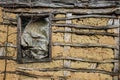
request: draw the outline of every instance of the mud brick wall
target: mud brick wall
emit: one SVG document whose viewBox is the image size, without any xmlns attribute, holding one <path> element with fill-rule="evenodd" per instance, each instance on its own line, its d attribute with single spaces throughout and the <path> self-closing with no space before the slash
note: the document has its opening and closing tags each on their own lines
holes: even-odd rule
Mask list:
<svg viewBox="0 0 120 80">
<path fill-rule="evenodd" d="M 68 57 L 81 58 L 85 59 L 100 60 L 113 59 L 114 57 L 114 51 L 112 49 L 104 48 L 80 48 L 70 47 L 69 51 L 68 52 L 67 54 L 64 50 L 64 47 L 58 46 L 54 46 L 53 49 L 53 57 L 60 57 L 60 56 L 64 57 Z M 115 41 L 113 37 L 106 36 L 102 36 L 98 35 L 92 36 L 80 35 L 72 34 L 69 42 L 72 43 L 93 43 L 106 44 L 115 45 Z M 73 80 L 73 79 L 76 80 L 80 80 L 78 79 L 87 80 L 94 80 L 92 79 L 99 80 L 104 80 L 108 79 L 109 80 L 113 80 L 111 79 L 113 78 L 108 75 L 97 73 L 87 73 L 75 72 L 71 72 L 70 74 L 70 78 L 68 79 Z M 87 18 L 83 19 L 76 19 L 72 20 L 72 24 L 81 25 L 89 25 L 98 27 L 100 26 L 104 26 L 108 25 L 109 19 L 105 18 Z M 76 61 L 71 61 L 70 67 L 73 68 L 88 68 L 86 69 L 94 68 L 95 63 L 82 62 Z M 96 67 L 95 68 L 97 69 L 109 71 L 112 71 L 114 65 L 112 63 L 108 63 L 104 64 L 105 63 L 101 64 L 100 64 Z M 64 33 L 53 33 L 53 38 L 52 38 L 54 42 L 64 42 Z M 71 29 L 74 31 L 92 32 L 105 32 L 104 30 L 88 30 Z M 65 30 L 64 28 L 60 28 L 55 26 L 54 25 L 53 30 Z M 58 18 L 65 17 L 65 15 L 63 14 L 59 14 L 54 17 Z M 67 23 L 64 21 L 58 21 L 55 23 Z M 114 30 L 110 30 L 106 32 L 115 33 L 114 32 Z M 83 76 L 80 76 L 81 75 Z M 94 76 L 95 75 L 97 76 Z M 93 77 L 90 77 L 91 76 Z"/>
<path fill-rule="evenodd" d="M 6 41 L 11 45 L 15 45 L 16 47 L 16 37 L 17 33 L 16 35 L 17 29 L 16 31 L 16 26 L 6 25 L 0 24 L 0 46 L 4 46 L 2 47 L 0 47 L 0 53 L 4 53 L 2 54 L 6 53 L 6 48 L 5 47 Z M 7 69 L 6 74 L 7 72 L 6 76 L 7 74 L 6 79 L 7 80 L 18 80 L 16 73 L 15 74 L 17 64 L 16 61 L 11 60 L 7 60 L 7 62 L 4 61 L 6 60 L 1 58 L 0 61 L 0 80 L 3 80 L 4 76 L 5 69 L 5 65 L 7 65 L 6 71 Z M 4 13 L 2 12 L 2 8 L 0 8 L 0 21 L 2 24 L 3 20 L 3 15 L 5 15 L 5 17 L 14 18 L 15 20 L 16 16 L 15 14 Z M 16 58 L 16 51 L 17 53 L 16 48 L 13 48 L 9 47 L 8 49 L 7 47 L 7 52 L 8 52 L 7 56 L 9 57 Z M 9 35 L 7 38 L 7 33 Z"/>
<path fill-rule="evenodd" d="M 56 45 L 58 46 L 52 46 L 52 61 L 48 62 L 35 63 L 21 64 L 17 64 L 15 60 L 14 62 L 14 58 L 16 58 L 16 48 L 7 48 L 8 52 L 7 56 L 12 57 L 13 60 L 7 60 L 7 71 L 6 80 L 112 80 L 112 76 L 111 76 L 107 74 L 90 72 L 84 71 L 80 71 L 78 70 L 72 71 L 72 69 L 92 69 L 104 71 L 103 70 L 110 72 L 112 72 L 114 68 L 114 64 L 111 62 L 105 63 L 101 61 L 113 60 L 115 57 L 114 49 L 97 47 L 89 48 L 72 47 L 66 46 L 67 47 L 63 46 Z M 53 31 L 52 36 L 52 42 L 65 43 L 72 43 L 70 44 L 78 43 L 82 44 L 86 43 L 97 44 L 105 44 L 115 46 L 116 44 L 115 38 L 110 36 L 94 35 L 80 35 L 72 33 L 63 33 L 59 32 L 55 33 Z M 114 23 L 114 21 L 113 19 L 103 18 L 78 18 L 80 19 L 65 20 L 57 21 L 53 21 L 54 24 L 64 24 L 68 23 L 76 25 L 87 25 L 97 27 L 111 25 Z M 10 25 L 9 27 L 4 25 L 0 25 L 0 45 L 2 45 L 4 46 L 7 39 L 7 34 L 11 34 L 10 35 L 8 38 L 8 42 L 12 45 L 16 45 L 16 35 L 17 29 L 16 31 L 16 26 L 12 26 Z M 64 27 L 59 27 L 54 25 L 53 27 L 52 25 L 52 31 L 58 30 L 67 31 L 65 30 L 73 31 L 78 32 L 76 31 L 85 32 L 104 32 L 115 33 L 115 29 L 103 30 L 94 30 L 82 29 L 68 28 L 68 26 Z M 0 80 L 4 79 L 5 61 L 6 60 L 2 59 L 0 61 L 0 71 L 1 72 L 0 76 Z M 2 16 L 5 15 L 6 17 L 15 18 L 16 18 L 16 15 L 14 14 L 3 13 L 1 10 L 0 15 L 0 22 L 2 22 L 3 21 Z M 74 14 L 65 15 L 67 14 L 56 14 L 55 13 L 54 18 L 60 19 L 58 18 L 65 18 L 69 16 L 78 16 Z M 1 47 L 0 48 L 1 52 L 2 50 L 2 48 L 5 49 L 5 48 Z M 66 36 L 67 34 L 68 40 L 66 40 Z M 81 61 L 80 59 L 84 60 L 86 61 Z M 10 31 L 7 33 L 8 29 Z M 88 61 L 91 60 L 91 62 Z M 96 63 L 99 62 L 101 63 Z M 111 23 L 112 20 L 112 24 Z"/>
</svg>

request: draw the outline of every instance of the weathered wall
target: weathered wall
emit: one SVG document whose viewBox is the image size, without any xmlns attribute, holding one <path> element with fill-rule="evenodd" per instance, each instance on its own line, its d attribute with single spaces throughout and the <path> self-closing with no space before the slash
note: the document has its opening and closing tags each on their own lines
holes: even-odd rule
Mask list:
<svg viewBox="0 0 120 80">
<path fill-rule="evenodd" d="M 17 26 L 9 26 L 9 27 L 5 25 L 0 25 L 0 46 L 5 46 L 6 41 L 7 41 L 10 43 L 14 45 L 16 45 L 16 33 L 14 32 L 17 32 L 16 27 Z M 7 60 L 7 62 L 6 64 L 4 59 L 1 59 L 0 62 L 0 66 L 1 64 L 0 69 L 0 80 L 3 80 L 4 75 L 5 65 L 7 65 L 7 75 L 6 73 L 7 77 L 6 75 L 6 80 L 18 80 L 18 78 L 16 74 L 15 73 L 17 65 L 15 61 L 11 60 Z M 14 48 L 8 48 L 7 51 L 8 52 L 7 56 L 14 58 L 16 57 L 16 49 Z M 7 16 L 5 17 L 16 18 L 16 15 L 12 14 L 7 14 L 3 13 L 1 7 L 0 9 L 0 22 L 4 21 L 3 20 L 2 18 L 4 14 L 5 15 Z M 0 52 L 4 52 L 5 51 L 5 47 L 0 47 Z M 8 30 L 8 36 L 9 34 L 8 41 L 7 38 L 7 28 Z"/>
<path fill-rule="evenodd" d="M 65 80 L 65 78 L 68 80 L 112 80 L 112 76 L 106 74 L 98 73 L 77 72 L 73 72 L 65 70 L 61 69 L 62 68 L 65 67 L 67 63 L 70 63 L 66 66 L 69 66 L 71 68 L 76 68 L 97 69 L 109 71 L 112 71 L 114 66 L 113 63 L 101 63 L 97 65 L 96 63 L 84 62 L 68 60 L 62 60 L 57 59 L 57 61 L 55 58 L 63 57 L 67 57 L 80 58 L 100 61 L 114 58 L 114 52 L 112 49 L 104 48 L 97 48 L 99 47 L 91 48 L 82 48 L 70 47 L 66 52 L 65 47 L 59 46 L 52 46 L 52 60 L 51 62 L 39 63 L 20 64 L 18 64 L 12 60 L 7 60 L 7 72 L 8 72 L 6 76 L 7 79 L 5 80 Z M 82 35 L 70 34 L 71 36 L 69 41 L 67 42 L 72 43 L 91 43 L 98 44 L 96 43 L 103 44 L 115 45 L 115 39 L 112 37 L 96 35 L 94 36 L 88 36 Z M 87 18 L 83 19 L 75 19 L 71 20 L 72 25 L 73 24 L 80 25 L 89 25 L 98 27 L 100 26 L 104 26 L 108 25 L 108 23 L 109 19 L 105 18 Z M 8 26 L 0 25 L 0 45 L 4 45 L 7 39 L 6 37 L 7 33 L 7 29 Z M 10 36 L 8 38 L 8 42 L 14 44 L 12 45 L 16 45 L 16 34 L 12 34 L 11 33 L 17 32 L 16 27 L 14 26 L 9 26 L 9 31 L 8 34 L 11 34 Z M 52 42 L 65 42 L 65 33 L 52 33 Z M 16 49 L 12 48 L 8 48 L 8 53 L 7 55 L 14 58 L 15 56 L 16 58 Z M 72 28 L 71 30 L 73 31 L 77 31 L 90 32 L 90 31 L 95 32 L 105 32 L 107 31 L 101 30 L 88 30 L 76 29 Z M 3 65 L 1 66 L 0 67 L 0 72 L 4 71 L 5 67 L 5 60 L 0 60 L 0 65 Z M 55 71 L 42 71 L 38 69 L 42 69 L 43 68 L 48 68 L 52 69 L 56 68 L 60 68 L 61 70 Z M 65 30 L 65 28 L 63 27 L 52 26 L 52 30 Z M 17 70 L 21 69 L 22 68 L 28 69 L 27 68 L 30 70 L 20 70 L 24 72 L 25 72 L 25 75 L 16 73 Z M 67 16 L 64 14 L 58 14 L 54 17 L 57 18 L 63 18 Z M 7 17 L 16 18 L 16 15 L 12 14 L 5 14 Z M 0 12 L 0 20 L 2 23 L 2 17 L 4 13 L 1 10 Z M 3 77 L 4 73 L 1 73 L 0 76 L 0 80 L 2 80 L 4 76 Z M 66 21 L 58 21 L 54 23 L 66 23 Z M 107 32 L 113 33 L 115 33 L 114 32 L 113 28 L 112 30 L 108 30 Z M 32 75 L 28 77 L 27 74 L 32 74 Z M 34 79 L 33 75 L 37 75 Z M 74 14 L 73 16 L 75 16 Z"/>
</svg>

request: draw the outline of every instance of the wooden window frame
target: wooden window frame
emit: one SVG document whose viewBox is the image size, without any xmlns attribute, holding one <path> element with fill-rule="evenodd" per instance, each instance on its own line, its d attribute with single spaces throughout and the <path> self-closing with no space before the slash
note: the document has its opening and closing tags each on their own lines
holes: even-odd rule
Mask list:
<svg viewBox="0 0 120 80">
<path fill-rule="evenodd" d="M 43 62 L 47 62 L 51 61 L 52 48 L 51 50 L 52 47 L 51 44 L 51 36 L 52 38 L 51 32 L 52 28 L 51 30 L 51 24 L 50 15 L 48 14 L 21 14 L 23 15 L 18 15 L 17 18 L 17 62 L 20 63 L 30 63 Z M 49 28 L 50 26 L 49 33 L 49 38 L 48 51 L 48 57 L 46 58 L 40 59 L 38 60 L 34 59 L 30 61 L 29 59 L 28 62 L 26 58 L 25 60 L 22 56 L 23 55 L 21 47 L 21 41 L 22 27 L 22 17 L 35 17 L 44 18 L 48 18 L 49 20 Z"/>
</svg>

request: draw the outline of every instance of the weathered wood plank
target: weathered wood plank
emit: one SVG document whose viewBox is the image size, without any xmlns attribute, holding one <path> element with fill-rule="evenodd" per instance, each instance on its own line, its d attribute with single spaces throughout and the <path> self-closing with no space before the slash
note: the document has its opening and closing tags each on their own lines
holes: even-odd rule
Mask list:
<svg viewBox="0 0 120 80">
<path fill-rule="evenodd" d="M 90 35 L 88 36 L 92 35 L 96 35 L 109 36 L 118 37 L 118 33 L 114 33 L 102 32 L 88 32 L 76 31 L 67 31 L 59 30 L 55 30 L 51 32 L 58 33 L 70 33 L 80 35 Z"/>
<path fill-rule="evenodd" d="M 18 70 L 20 71 L 17 70 L 16 72 L 18 75 L 29 76 L 27 77 L 39 78 L 52 78 L 54 76 L 50 75 L 46 75 L 42 76 L 44 75 L 40 76 L 42 75 L 31 74 L 27 72 L 22 71 Z"/>
<path fill-rule="evenodd" d="M 64 38 L 65 43 L 66 42 L 70 42 L 71 40 L 71 34 L 69 33 L 65 33 Z M 68 55 L 70 55 L 69 50 L 70 50 L 70 46 L 64 46 L 65 53 Z M 69 61 L 65 61 L 64 59 L 64 63 L 63 66 L 66 67 L 70 67 L 71 63 L 70 59 Z M 68 71 L 64 71 L 64 76 L 68 76 L 69 74 L 69 72 Z M 68 13 L 67 12 L 66 17 L 71 17 L 72 15 L 72 13 Z M 71 31 L 71 28 L 67 27 L 65 27 L 65 31 Z M 72 23 L 71 20 L 66 20 L 67 25 L 68 24 Z"/>
<path fill-rule="evenodd" d="M 88 8 L 110 8 L 110 7 L 116 7 L 117 5 L 116 3 L 119 3 L 119 1 L 101 1 L 101 0 L 96 1 L 96 0 L 91 1 L 90 4 L 89 3 L 88 4 L 86 4 L 85 5 L 83 4 L 82 6 L 81 4 L 76 4 L 77 5 L 77 7 L 81 7 L 82 8 L 82 7 L 87 5 Z M 115 3 L 115 2 L 117 2 Z M 88 1 L 87 1 L 88 2 Z"/>
<path fill-rule="evenodd" d="M 21 25 L 22 27 L 21 23 L 22 23 L 20 16 L 17 16 L 17 21 L 18 19 L 17 24 L 17 62 L 20 63 L 21 63 L 22 60 L 21 59 L 22 55 L 21 50 L 21 44 L 20 46 L 21 42 Z"/>
<path fill-rule="evenodd" d="M 91 69 L 77 68 L 45 68 L 39 69 L 31 68 L 19 67 L 18 66 L 17 71 L 26 71 L 24 70 L 31 71 L 42 71 L 46 72 L 51 71 L 64 71 L 62 70 L 66 71 L 77 72 L 85 72 L 94 73 L 98 73 L 107 74 L 113 76 L 120 74 L 119 73 L 107 71 L 103 70 L 95 69 Z"/>
<path fill-rule="evenodd" d="M 103 30 L 112 29 L 119 28 L 119 26 L 118 25 L 114 25 L 102 26 L 97 26 L 99 27 L 93 26 L 81 25 L 69 24 L 54 24 L 53 22 L 52 26 L 63 27 L 67 27 L 79 29 L 88 29 L 99 30 Z"/>
<path fill-rule="evenodd" d="M 41 12 L 43 13 L 43 12 L 47 13 L 51 12 L 50 13 L 52 12 L 53 14 L 62 13 L 66 14 L 67 13 L 81 14 L 97 14 L 101 15 L 106 14 L 117 14 L 115 13 L 120 14 L 119 12 L 120 10 L 119 8 L 114 8 L 100 9 L 87 9 L 87 11 L 84 9 L 76 9 L 78 8 L 70 9 L 59 9 L 61 8 L 58 9 L 54 8 L 56 9 L 50 8 L 43 8 L 45 9 L 41 8 L 37 8 L 39 9 L 37 10 L 34 8 L 33 8 L 29 11 L 24 10 L 26 9 L 9 9 L 3 8 L 5 9 L 1 10 L 6 12 L 18 14 L 22 12 L 23 14 L 27 13 L 28 14 L 33 14 L 31 13 L 38 14 Z"/>
<path fill-rule="evenodd" d="M 104 61 L 98 60 L 93 60 L 81 58 L 68 57 L 55 57 L 57 58 L 53 58 L 53 60 L 66 60 L 77 61 L 84 62 L 97 63 L 118 63 L 119 61 L 114 59 L 113 61 L 112 59 L 106 60 L 102 60 Z"/>
<path fill-rule="evenodd" d="M 118 63 L 114 63 L 114 67 L 113 71 L 115 72 L 119 72 L 120 70 L 119 68 L 120 64 Z M 119 50 L 118 50 L 114 50 L 114 52 L 115 58 L 119 60 L 119 56 L 120 58 L 119 54 L 120 56 Z M 120 23 L 119 19 L 115 19 L 114 22 L 115 25 L 120 25 Z M 117 44 L 120 44 L 119 42 L 120 34 L 119 37 L 115 37 L 116 44 Z M 119 75 L 115 76 L 113 76 L 113 80 L 119 80 Z M 120 28 L 116 29 L 115 28 L 115 32 L 119 33 L 120 32 L 119 29 Z M 119 46 L 119 45 L 118 46 L 117 45 L 118 49 L 120 49 Z"/>
<path fill-rule="evenodd" d="M 13 22 L 17 22 L 17 19 L 10 18 L 2 17 L 2 19 L 4 19 L 6 21 Z"/>
<path fill-rule="evenodd" d="M 16 61 L 16 58 L 11 57 L 7 56 L 0 56 L 0 59 L 3 59 L 4 61 L 4 59 Z"/>
<path fill-rule="evenodd" d="M 12 22 L 7 22 L 3 21 L 5 22 L 0 22 L 0 25 L 10 25 L 17 26 L 17 24 Z"/>
<path fill-rule="evenodd" d="M 79 16 L 74 16 L 67 18 L 54 18 L 51 20 L 55 21 L 66 20 L 76 19 L 83 18 L 118 18 L 116 16 L 104 15 L 83 15 Z"/>
<path fill-rule="evenodd" d="M 52 20 L 51 20 L 53 15 L 51 14 L 50 13 L 48 18 L 49 22 L 49 46 L 48 44 L 49 48 L 49 54 L 48 58 L 49 56 L 49 61 L 53 60 L 52 59 L 52 27 L 51 23 L 52 25 Z"/>
<path fill-rule="evenodd" d="M 93 47 L 99 47 L 106 48 L 117 49 L 118 50 L 116 46 L 104 44 L 96 44 L 86 43 L 82 44 L 78 43 L 63 43 L 53 42 L 53 46 L 65 46 L 78 47 L 84 48 Z"/>
<path fill-rule="evenodd" d="M 8 47 L 13 48 L 17 48 L 17 46 L 4 46 L 0 45 L 0 47 Z"/>
<path fill-rule="evenodd" d="M 57 2 L 59 1 L 55 2 L 50 1 L 46 1 L 42 2 L 44 1 L 34 2 L 36 1 L 30 2 L 12 2 L 8 1 L 4 2 L 2 1 L 0 2 L 0 6 L 5 7 L 13 8 L 12 7 L 16 8 L 23 7 L 21 8 L 26 7 L 43 7 L 58 8 L 76 8 L 74 7 L 81 8 L 104 8 L 115 7 L 119 6 L 120 2 L 118 1 L 101 1 L 97 0 L 99 1 L 94 0 L 90 1 L 72 1 L 72 4 L 71 1 L 67 0 L 67 1 L 60 0 L 62 1 Z"/>
<path fill-rule="evenodd" d="M 27 17 L 32 16 L 45 17 L 49 17 L 50 13 L 49 13 L 42 12 L 37 14 L 35 13 L 29 14 L 27 13 L 18 15 L 20 16 L 24 16 L 26 17 L 29 16 Z"/>
</svg>

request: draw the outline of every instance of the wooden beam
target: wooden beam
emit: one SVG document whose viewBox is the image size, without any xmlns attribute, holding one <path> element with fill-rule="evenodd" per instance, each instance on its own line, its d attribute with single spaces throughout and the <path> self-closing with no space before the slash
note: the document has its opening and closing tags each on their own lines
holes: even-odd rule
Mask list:
<svg viewBox="0 0 120 80">
<path fill-rule="evenodd" d="M 90 63 L 118 63 L 119 61 L 114 59 L 113 61 L 113 59 L 103 60 L 93 60 L 81 58 L 77 58 L 71 57 L 67 56 L 69 57 L 56 57 L 52 59 L 55 60 L 66 60 L 77 61 Z"/>
<path fill-rule="evenodd" d="M 51 32 L 56 33 L 70 33 L 80 35 L 88 35 L 89 36 L 94 35 L 98 35 L 107 36 L 118 37 L 118 33 L 114 33 L 102 32 L 88 32 L 76 31 L 67 31 L 59 30 L 55 30 Z"/>
<path fill-rule="evenodd" d="M 0 22 L 0 25 L 10 25 L 17 26 L 17 24 L 12 22 Z"/>
<path fill-rule="evenodd" d="M 65 43 L 53 42 L 53 44 L 52 42 L 53 46 L 65 46 L 78 47 L 84 48 L 95 47 L 107 48 L 116 49 L 118 50 L 116 46 L 104 44 L 98 44 L 86 43 L 81 44 L 79 43 Z"/>
<path fill-rule="evenodd" d="M 21 25 L 22 27 L 21 23 L 22 23 L 20 16 L 18 14 L 17 19 L 17 61 L 18 63 L 22 63 L 21 57 L 22 57 L 21 47 L 20 43 L 21 45 Z"/>
<path fill-rule="evenodd" d="M 83 72 L 94 73 L 98 73 L 105 74 L 113 76 L 120 74 L 118 73 L 112 72 L 103 70 L 95 69 L 91 69 L 77 68 L 42 68 L 38 69 L 32 68 L 18 67 L 17 71 L 25 71 L 25 70 L 29 71 L 27 70 L 32 71 L 42 71 L 46 72 L 51 71 L 64 71 L 62 70 L 66 71 L 77 72 Z"/>
<path fill-rule="evenodd" d="M 118 72 L 119 74 L 120 69 L 119 68 L 120 64 L 118 63 L 114 63 L 114 67 L 113 71 L 116 72 Z M 115 37 L 116 44 L 117 44 L 120 44 L 119 42 L 120 40 L 120 32 L 119 28 L 114 30 L 116 31 L 115 32 L 119 33 L 119 37 Z M 117 59 L 118 59 L 119 62 L 120 55 L 119 50 L 115 50 L 117 49 L 114 50 L 114 55 L 116 56 L 113 56 Z M 119 19 L 114 19 L 114 24 L 116 25 L 120 25 L 120 23 Z M 113 80 L 119 80 L 119 75 L 115 76 L 113 76 Z M 118 45 L 118 47 L 117 45 L 118 49 L 120 49 L 120 46 Z"/>
<path fill-rule="evenodd" d="M 64 36 L 64 42 L 71 42 L 71 36 L 73 36 L 69 33 L 65 33 Z M 64 46 L 64 48 L 65 56 L 70 55 L 69 50 L 70 50 L 70 46 Z M 71 61 L 69 60 L 70 61 L 63 60 L 63 66 L 66 67 L 70 67 L 71 65 Z M 63 71 L 63 74 L 66 78 L 66 76 L 70 76 L 70 72 L 68 71 Z M 65 27 L 65 31 L 71 31 L 71 28 L 69 27 Z M 72 13 L 68 13 L 67 12 L 66 17 L 71 17 L 72 15 Z M 66 23 L 69 24 L 70 23 L 71 25 L 72 21 L 70 20 L 66 20 Z M 64 54 L 63 53 L 63 55 L 64 55 Z"/>
<path fill-rule="evenodd" d="M 52 26 L 61 27 L 67 27 L 79 29 L 86 29 L 99 30 L 103 30 L 112 29 L 119 28 L 119 26 L 118 25 L 114 25 L 102 26 L 96 26 L 98 27 L 94 26 L 82 25 L 68 24 L 62 24 L 58 23 L 60 24 L 54 24 L 53 22 Z"/>
<path fill-rule="evenodd" d="M 45 2 L 47 3 L 41 2 L 32 2 L 34 3 L 30 2 L 32 3 L 27 2 L 29 3 L 25 2 L 7 2 L 9 1 L 5 2 L 0 1 L 2 2 L 0 2 L 0 6 L 10 8 L 21 8 L 19 7 L 24 8 L 28 8 L 33 7 L 31 8 L 37 7 L 41 7 L 56 8 L 105 8 L 118 7 L 120 3 L 119 1 L 99 1 L 93 0 L 95 1 L 91 0 L 93 1 L 84 1 L 86 2 L 82 1 L 80 1 L 76 2 L 78 1 L 70 3 L 68 2 L 70 1 L 65 1 L 55 2 L 51 2 L 51 3 L 48 1 Z"/>
<path fill-rule="evenodd" d="M 104 15 L 82 15 L 78 16 L 74 16 L 67 18 L 54 18 L 51 20 L 55 21 L 66 20 L 76 19 L 83 18 L 114 18 L 112 19 L 118 18 L 116 16 Z"/>
<path fill-rule="evenodd" d="M 0 56 L 0 59 L 3 59 L 4 61 L 4 59 L 16 61 L 16 58 L 15 58 L 8 56 Z"/>
<path fill-rule="evenodd" d="M 56 9 L 50 8 L 38 8 L 38 10 L 35 9 L 37 8 L 32 8 L 31 10 L 27 11 L 24 9 L 9 9 L 5 8 L 1 10 L 9 13 L 21 14 L 20 13 L 24 14 L 25 13 L 30 14 L 34 13 L 35 14 L 39 14 L 41 12 L 50 13 L 48 12 L 55 14 L 62 13 L 66 14 L 67 13 L 80 14 L 85 14 L 83 15 L 87 14 L 85 15 L 89 14 L 93 14 L 104 15 L 109 15 L 112 14 L 110 15 L 114 14 L 119 13 L 120 8 L 119 10 L 119 8 L 114 8 L 100 9 L 87 9 L 87 11 L 84 9 L 76 9 L 78 8 L 70 9 L 63 9 L 57 8 L 59 9 L 54 8 Z"/>
</svg>

